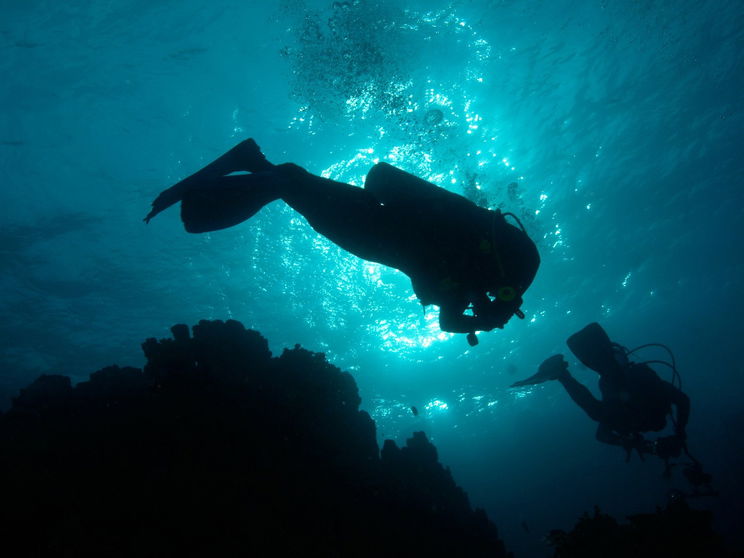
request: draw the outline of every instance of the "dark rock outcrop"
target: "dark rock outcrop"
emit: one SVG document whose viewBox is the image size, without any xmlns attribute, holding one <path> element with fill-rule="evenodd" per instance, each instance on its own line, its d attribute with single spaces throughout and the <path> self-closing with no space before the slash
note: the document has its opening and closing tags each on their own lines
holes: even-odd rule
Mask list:
<svg viewBox="0 0 744 558">
<path fill-rule="evenodd" d="M 606 558 L 647 558 L 692 556 L 726 558 L 735 554 L 725 549 L 720 538 L 712 528 L 713 515 L 710 511 L 692 509 L 683 497 L 676 497 L 663 509 L 657 509 L 655 513 L 629 515 L 627 523 L 620 523 L 613 517 L 603 513 L 596 507 L 592 515 L 584 514 L 571 531 L 553 530 L 548 538 L 555 551 L 554 558 L 594 558 L 600 556 Z"/>
<path fill-rule="evenodd" d="M 473 511 L 464 492 L 439 463 L 435 447 L 419 432 L 401 449 L 389 440 L 379 453 L 372 419 L 359 408 L 360 400 L 354 378 L 327 362 L 324 356 L 296 347 L 273 358 L 264 337 L 234 321 L 200 322 L 190 334 L 186 325 L 173 326 L 173 339 L 147 341 L 142 345 L 148 362 L 143 370 L 113 366 L 91 374 L 90 379 L 73 387 L 67 377 L 44 375 L 22 391 L 9 411 L 0 417 L 0 476 L 2 480 L 4 548 L 15 548 L 14 556 L 165 556 L 190 555 L 397 556 L 415 552 L 421 555 L 506 556 L 495 527 L 481 510 Z"/>
</svg>

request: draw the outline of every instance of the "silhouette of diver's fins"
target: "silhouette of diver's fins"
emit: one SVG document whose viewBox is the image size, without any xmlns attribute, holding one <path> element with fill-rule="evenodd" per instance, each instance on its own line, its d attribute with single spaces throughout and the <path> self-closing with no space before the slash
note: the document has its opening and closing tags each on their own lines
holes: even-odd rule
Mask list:
<svg viewBox="0 0 744 558">
<path fill-rule="evenodd" d="M 266 205 L 279 198 L 272 186 L 271 177 L 265 173 L 246 174 L 223 177 L 206 187 L 187 190 L 181 200 L 181 218 L 187 233 L 201 233 L 219 230 L 234 226 L 250 218 Z"/>
<path fill-rule="evenodd" d="M 570 336 L 567 341 L 567 344 L 575 356 L 586 366 L 598 372 L 602 372 L 617 367 L 617 363 L 614 357 L 613 352 L 612 343 L 605 331 L 598 323 L 595 322 L 588 325 L 578 332 Z"/>
<path fill-rule="evenodd" d="M 518 387 L 537 384 L 556 379 L 566 372 L 568 366 L 562 355 L 558 354 L 550 357 L 542 362 L 537 373 L 524 380 L 513 383 L 510 387 Z"/>
<path fill-rule="evenodd" d="M 272 199 L 268 199 L 257 208 L 252 207 L 259 203 L 258 198 L 267 197 L 267 192 L 249 194 L 237 191 L 238 184 L 249 189 L 251 183 L 264 182 L 273 165 L 267 161 L 256 142 L 251 138 L 243 141 L 218 158 L 190 176 L 161 192 L 152 203 L 152 208 L 144 219 L 147 224 L 160 213 L 185 198 L 189 198 L 187 205 L 187 219 L 183 219 L 189 232 L 205 232 L 235 225 L 251 216 Z M 231 194 L 224 190 L 221 194 L 201 194 L 194 191 L 204 189 L 225 190 L 236 188 Z M 202 200 L 206 206 L 200 212 L 194 200 Z M 240 171 L 250 171 L 256 175 L 231 175 Z M 235 203 L 240 207 L 227 207 Z M 189 228 L 189 223 L 193 223 L 193 227 Z"/>
<path fill-rule="evenodd" d="M 149 224 L 150 221 L 161 212 L 173 205 L 182 199 L 184 188 L 181 182 L 161 192 L 152 203 L 152 207 L 150 211 L 144 219 L 145 223 Z"/>
</svg>

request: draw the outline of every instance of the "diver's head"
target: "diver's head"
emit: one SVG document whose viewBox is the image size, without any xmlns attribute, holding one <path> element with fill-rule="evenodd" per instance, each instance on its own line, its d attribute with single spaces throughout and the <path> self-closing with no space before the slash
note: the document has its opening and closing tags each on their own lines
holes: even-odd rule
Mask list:
<svg viewBox="0 0 744 558">
<path fill-rule="evenodd" d="M 515 315 L 520 319 L 524 319 L 524 314 L 520 308 L 523 301 L 517 290 L 513 287 L 509 285 L 503 285 L 493 290 L 488 290 L 488 294 L 490 301 L 487 307 L 479 310 L 479 317 L 486 319 L 488 321 L 489 329 L 501 328 Z"/>
<path fill-rule="evenodd" d="M 523 301 L 522 297 L 533 281 L 540 263 L 540 258 L 535 244 L 524 231 L 504 221 L 495 233 L 497 250 L 494 256 L 496 262 L 491 284 L 488 293 L 491 303 L 488 314 L 498 324 L 493 327 L 502 327 L 514 315 L 523 320 L 524 315 L 520 308 Z"/>
</svg>

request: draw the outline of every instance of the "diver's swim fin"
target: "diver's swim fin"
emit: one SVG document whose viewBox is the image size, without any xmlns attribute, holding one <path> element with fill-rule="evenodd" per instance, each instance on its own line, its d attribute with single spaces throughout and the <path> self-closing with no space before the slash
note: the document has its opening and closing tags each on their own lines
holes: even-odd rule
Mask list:
<svg viewBox="0 0 744 558">
<path fill-rule="evenodd" d="M 557 379 L 566 372 L 568 366 L 563 356 L 559 354 L 550 357 L 542 362 L 537 373 L 524 380 L 513 383 L 510 387 L 518 387 L 543 383 L 543 382 Z"/>
<path fill-rule="evenodd" d="M 567 344 L 575 356 L 586 366 L 598 372 L 602 372 L 618 366 L 613 355 L 612 343 L 604 329 L 597 323 L 595 322 L 588 325 L 578 332 L 570 336 L 567 341 Z"/>
<path fill-rule="evenodd" d="M 271 184 L 271 178 L 265 172 L 246 175 L 236 175 L 224 177 L 206 187 L 189 190 L 183 196 L 181 202 L 181 218 L 188 233 L 204 233 L 232 227 L 250 218 L 266 205 L 279 198 Z"/>
<path fill-rule="evenodd" d="M 163 211 L 176 203 L 182 199 L 184 188 L 181 182 L 161 192 L 152 203 L 152 207 L 150 211 L 144 219 L 145 223 L 149 224 L 150 220 Z"/>
<path fill-rule="evenodd" d="M 211 188 L 218 188 L 233 184 L 238 180 L 243 180 L 240 175 L 229 176 L 234 172 L 245 171 L 265 175 L 275 167 L 267 160 L 254 140 L 250 138 L 239 143 L 227 152 L 198 171 L 160 193 L 152 203 L 152 208 L 144 220 L 147 224 L 158 214 L 183 199 L 192 190 L 206 187 Z M 195 230 L 193 232 L 208 232 Z"/>
</svg>

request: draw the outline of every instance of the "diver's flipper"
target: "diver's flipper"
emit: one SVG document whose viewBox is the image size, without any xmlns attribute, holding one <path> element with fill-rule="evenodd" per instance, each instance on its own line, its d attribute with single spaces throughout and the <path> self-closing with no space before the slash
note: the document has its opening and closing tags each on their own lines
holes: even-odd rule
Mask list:
<svg viewBox="0 0 744 558">
<path fill-rule="evenodd" d="M 152 208 L 148 214 L 144 219 L 145 222 L 149 224 L 150 220 L 163 211 L 181 200 L 185 189 L 181 182 L 160 193 L 152 203 Z"/>
<path fill-rule="evenodd" d="M 232 227 L 250 218 L 266 205 L 278 198 L 271 183 L 271 178 L 263 173 L 240 175 L 224 177 L 206 187 L 189 190 L 183 195 L 181 203 L 181 218 L 187 231 L 191 233 L 204 233 Z"/>
<path fill-rule="evenodd" d="M 518 387 L 543 383 L 543 382 L 556 379 L 560 377 L 566 372 L 568 366 L 564 359 L 563 355 L 552 355 L 541 364 L 537 373 L 524 380 L 513 383 L 510 387 Z"/>
<path fill-rule="evenodd" d="M 567 341 L 567 344 L 575 356 L 585 365 L 593 370 L 600 372 L 615 368 L 617 364 L 613 355 L 612 343 L 604 329 L 597 323 L 595 322 L 588 325 L 578 332 L 570 336 Z"/>
<path fill-rule="evenodd" d="M 158 214 L 183 199 L 187 192 L 198 188 L 219 186 L 225 186 L 224 182 L 230 183 L 244 175 L 227 176 L 234 172 L 245 171 L 261 174 L 269 173 L 274 167 L 265 157 L 254 140 L 250 138 L 241 142 L 225 153 L 193 174 L 160 193 L 158 197 L 152 202 L 152 208 L 144 220 L 147 223 Z M 196 230 L 192 232 L 207 232 Z M 220 183 L 215 185 L 214 181 Z"/>
</svg>

